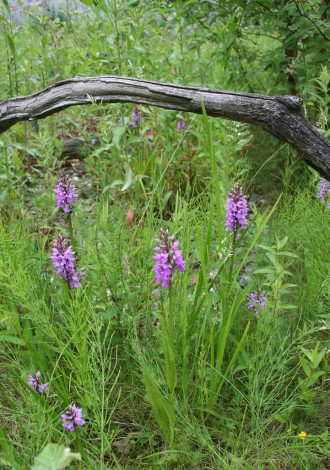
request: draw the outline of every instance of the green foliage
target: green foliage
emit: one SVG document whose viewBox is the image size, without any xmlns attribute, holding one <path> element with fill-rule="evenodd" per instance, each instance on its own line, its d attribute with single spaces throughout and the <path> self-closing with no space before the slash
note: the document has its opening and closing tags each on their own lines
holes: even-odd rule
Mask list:
<svg viewBox="0 0 330 470">
<path fill-rule="evenodd" d="M 92 98 L 89 108 L 75 107 L 38 123 L 20 123 L 3 135 L 0 145 L 0 367 L 0 468 L 64 467 L 68 448 L 82 460 L 71 461 L 70 468 L 288 468 L 328 468 L 329 451 L 327 424 L 330 281 L 329 261 L 329 209 L 315 197 L 318 178 L 314 172 L 301 170 L 293 153 L 247 125 L 154 108 L 129 104 L 97 105 Z M 80 2 L 91 7 L 78 12 L 79 1 L 66 2 L 57 11 L 47 11 L 35 5 L 21 9 L 22 21 L 18 21 L 10 2 L 2 1 L 0 21 L 3 43 L 0 53 L 1 99 L 34 92 L 58 80 L 77 75 L 120 74 L 175 83 L 266 93 L 300 93 L 310 117 L 328 136 L 329 98 L 329 72 L 324 59 L 329 37 L 327 5 L 317 0 L 286 2 L 218 1 L 205 2 L 102 0 Z M 152 251 L 161 226 L 179 239 L 188 268 L 184 273 L 175 273 L 170 290 L 154 283 Z M 72 291 L 56 274 L 50 259 L 52 243 L 60 232 L 74 240 L 79 264 L 87 273 L 82 287 Z M 251 210 L 248 226 L 238 239 L 224 229 L 227 193 L 236 181 L 243 185 Z M 73 177 L 80 196 L 69 218 L 57 209 L 53 189 L 61 170 Z M 69 433 L 63 429 L 60 415 L 73 403 L 82 408 L 86 424 Z M 247 307 L 250 291 L 265 290 L 269 305 L 255 317 Z M 40 371 L 50 390 L 40 395 L 28 385 L 28 376 Z M 76 139 L 81 145 L 75 155 L 61 155 L 68 141 Z M 140 112 L 141 121 L 135 129 L 131 124 L 132 110 Z M 178 120 L 185 121 L 186 130 L 177 130 Z M 303 442 L 298 435 L 301 431 L 308 433 Z"/>
<path fill-rule="evenodd" d="M 290 258 L 297 258 L 297 255 L 291 252 L 283 250 L 288 241 L 288 237 L 285 237 L 281 240 L 277 239 L 276 244 L 270 247 L 262 244 L 257 245 L 262 249 L 265 250 L 267 259 L 271 264 L 271 266 L 258 269 L 253 272 L 256 274 L 264 274 L 266 278 L 266 282 L 263 282 L 263 285 L 269 287 L 271 290 L 271 297 L 269 300 L 268 304 L 273 313 L 272 314 L 274 319 L 279 313 L 289 309 L 296 309 L 295 305 L 284 303 L 282 297 L 289 293 L 292 288 L 297 287 L 297 285 L 295 284 L 285 282 L 285 278 L 288 276 L 292 276 L 292 273 L 285 268 L 281 261 L 283 257 Z"/>
<path fill-rule="evenodd" d="M 157 383 L 148 370 L 149 369 L 143 368 L 143 376 L 146 388 L 148 398 L 152 407 L 156 420 L 161 429 L 165 439 L 170 445 L 174 445 L 175 427 L 175 413 L 173 408 L 173 404 L 169 400 L 164 397 Z"/>
<path fill-rule="evenodd" d="M 71 462 L 76 460 L 81 461 L 81 457 L 79 453 L 71 453 L 70 448 L 66 448 L 62 445 L 52 444 L 48 444 L 40 454 L 35 458 L 35 462 L 31 469 L 32 470 L 61 470 L 69 466 Z"/>
<path fill-rule="evenodd" d="M 322 361 L 323 361 L 327 352 L 325 348 L 319 351 L 320 342 L 318 342 L 313 350 L 308 350 L 302 347 L 302 352 L 304 356 L 299 356 L 300 364 L 306 376 L 304 380 L 300 378 L 299 382 L 299 386 L 301 391 L 301 396 L 302 400 L 308 401 L 315 397 L 315 393 L 311 390 L 316 381 L 321 377 L 327 373 L 323 370 L 318 370 Z"/>
</svg>

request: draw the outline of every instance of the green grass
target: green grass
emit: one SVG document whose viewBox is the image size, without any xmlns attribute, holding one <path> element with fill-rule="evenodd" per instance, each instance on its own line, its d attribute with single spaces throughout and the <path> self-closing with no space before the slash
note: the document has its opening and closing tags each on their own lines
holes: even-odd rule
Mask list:
<svg viewBox="0 0 330 470">
<path fill-rule="evenodd" d="M 132 104 L 70 109 L 39 122 L 39 133 L 29 123 L 17 124 L 0 141 L 0 219 L 0 468 L 28 469 L 49 443 L 63 445 L 80 454 L 83 460 L 71 462 L 70 467 L 84 469 L 131 468 L 248 469 L 324 469 L 329 467 L 330 451 L 327 419 L 329 396 L 328 360 L 330 319 L 329 210 L 316 196 L 318 175 L 302 166 L 295 154 L 246 125 L 141 106 L 142 121 L 135 130 L 130 125 Z M 113 1 L 102 16 L 96 8 L 78 23 L 73 8 L 68 22 L 52 21 L 39 10 L 33 19 L 26 10 L 23 25 L 1 20 L 4 33 L 13 35 L 14 45 L 0 50 L 1 100 L 15 93 L 31 93 L 57 80 L 77 75 L 120 74 L 191 85 L 196 84 L 218 88 L 237 88 L 239 68 L 235 62 L 229 67 L 205 28 L 189 28 L 180 18 L 192 21 L 179 1 L 171 8 L 160 2 L 157 8 Z M 56 206 L 54 188 L 61 170 L 73 178 L 79 194 L 72 216 L 79 266 L 87 271 L 81 289 L 71 289 L 57 276 L 50 258 L 53 242 L 59 233 L 69 236 L 68 218 Z M 154 247 L 161 228 L 167 228 L 179 241 L 188 269 L 175 273 L 171 289 L 164 289 L 154 282 Z M 241 183 L 249 197 L 251 213 L 247 228 L 236 241 L 225 229 L 226 198 L 235 181 Z M 69 433 L 64 430 L 60 416 L 73 401 L 82 408 L 86 424 Z M 80 136 L 86 144 L 81 158 L 62 160 L 60 151 L 67 138 Z M 269 303 L 257 318 L 247 307 L 250 291 L 264 290 Z M 49 392 L 39 395 L 28 386 L 28 376 L 40 370 L 42 383 L 49 382 Z M 187 121 L 187 131 L 177 131 L 178 119 Z M 304 441 L 298 436 L 303 430 L 308 434 Z M 271 47 L 267 41 L 262 43 L 266 51 Z M 240 92 L 249 87 L 242 82 Z M 270 80 L 267 71 L 261 79 Z"/>
</svg>

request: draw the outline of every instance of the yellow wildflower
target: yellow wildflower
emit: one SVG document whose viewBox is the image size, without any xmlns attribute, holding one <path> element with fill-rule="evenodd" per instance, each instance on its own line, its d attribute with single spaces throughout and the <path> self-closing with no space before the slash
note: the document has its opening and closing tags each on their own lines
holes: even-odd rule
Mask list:
<svg viewBox="0 0 330 470">
<path fill-rule="evenodd" d="M 304 431 L 301 432 L 297 435 L 299 436 L 301 440 L 305 440 L 307 436 L 307 433 Z"/>
</svg>

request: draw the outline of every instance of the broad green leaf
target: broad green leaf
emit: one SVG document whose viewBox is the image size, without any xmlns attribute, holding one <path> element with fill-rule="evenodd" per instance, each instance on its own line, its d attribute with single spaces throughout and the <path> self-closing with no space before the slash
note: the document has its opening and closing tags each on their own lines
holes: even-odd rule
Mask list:
<svg viewBox="0 0 330 470">
<path fill-rule="evenodd" d="M 281 240 L 277 240 L 276 246 L 277 250 L 281 250 L 286 244 L 288 240 L 288 237 L 287 236 L 285 237 Z"/>
<path fill-rule="evenodd" d="M 129 165 L 125 165 L 125 170 L 126 170 L 125 174 L 125 178 L 123 187 L 121 189 L 122 192 L 126 191 L 131 185 L 133 181 L 134 175 L 132 170 L 130 166 Z"/>
<path fill-rule="evenodd" d="M 81 455 L 78 453 L 72 453 L 69 448 L 65 448 L 65 446 L 56 444 L 49 443 L 43 450 L 35 459 L 34 465 L 31 468 L 31 470 L 61 470 L 65 468 L 74 460 L 81 461 Z"/>
<path fill-rule="evenodd" d="M 153 411 L 156 420 L 159 426 L 162 431 L 164 438 L 169 444 L 172 444 L 174 437 L 174 433 L 175 417 L 173 405 L 164 397 L 159 388 L 154 378 L 148 369 L 144 367 L 142 371 L 143 373 L 144 382 L 146 386 L 147 395 Z"/>
<path fill-rule="evenodd" d="M 108 185 L 104 187 L 102 191 L 102 195 L 103 194 L 109 191 L 111 187 L 111 185 Z M 122 183 L 122 181 L 119 182 Z"/>
<path fill-rule="evenodd" d="M 92 0 L 80 0 L 80 2 L 88 6 L 94 6 L 94 1 Z"/>
<path fill-rule="evenodd" d="M 106 40 L 109 44 L 110 46 L 114 46 L 116 39 L 116 34 L 114 31 L 112 32 L 107 36 Z"/>
<path fill-rule="evenodd" d="M 272 263 L 275 265 L 277 262 L 277 260 L 276 255 L 270 252 L 266 253 L 266 256 L 271 262 Z"/>
<path fill-rule="evenodd" d="M 301 394 L 300 396 L 302 400 L 306 401 L 310 401 L 311 400 L 315 397 L 316 393 L 314 391 L 308 390 L 310 391 L 306 391 L 302 393 Z"/>
<path fill-rule="evenodd" d="M 299 258 L 299 256 L 291 252 L 283 251 L 281 251 L 277 253 L 277 255 L 281 255 L 295 258 Z"/>
<path fill-rule="evenodd" d="M 270 268 L 260 268 L 262 269 L 258 269 L 254 271 L 253 270 L 253 274 L 274 274 L 274 269 Z"/>
<path fill-rule="evenodd" d="M 316 345 L 312 351 L 313 362 L 315 361 L 313 360 L 317 357 L 318 351 L 318 349 L 320 345 L 320 341 L 319 340 L 316 344 Z"/>
<path fill-rule="evenodd" d="M 129 145 L 135 143 L 146 143 L 147 141 L 147 139 L 143 137 L 140 137 L 134 136 L 130 138 L 127 141 L 127 145 Z"/>
<path fill-rule="evenodd" d="M 13 39 L 9 34 L 5 34 L 5 37 L 8 44 L 10 48 L 13 55 L 15 55 L 16 49 L 15 50 L 15 45 Z"/>
<path fill-rule="evenodd" d="M 2 22 L 8 25 L 9 26 L 10 26 L 10 22 L 2 15 L 0 15 L 0 22 Z"/>
<path fill-rule="evenodd" d="M 314 368 L 318 367 L 320 363 L 323 359 L 326 353 L 326 349 L 324 349 L 319 352 L 315 358 L 313 363 L 314 367 Z"/>
<path fill-rule="evenodd" d="M 168 201 L 171 195 L 172 195 L 172 191 L 168 191 L 165 195 L 162 201 L 162 206 L 163 210 L 166 208 Z"/>
<path fill-rule="evenodd" d="M 274 416 L 275 420 L 277 420 L 279 423 L 284 424 L 287 422 L 287 418 L 286 415 L 283 415 L 283 416 L 279 414 L 278 414 Z"/>
<path fill-rule="evenodd" d="M 95 7 L 106 13 L 107 11 L 107 5 L 106 5 L 104 0 L 93 0 L 93 3 Z"/>
<path fill-rule="evenodd" d="M 258 247 L 263 249 L 271 253 L 276 254 L 276 250 L 272 247 L 266 246 L 268 245 L 261 244 L 257 244 Z"/>
<path fill-rule="evenodd" d="M 110 186 L 110 188 L 116 187 L 116 186 L 124 184 L 124 181 L 122 180 L 115 180 Z"/>
<path fill-rule="evenodd" d="M 302 347 L 300 349 L 302 350 L 305 355 L 310 361 L 313 365 L 314 359 L 311 352 L 308 350 Z"/>
<path fill-rule="evenodd" d="M 308 380 L 308 384 L 307 382 L 308 387 L 311 387 L 321 376 L 325 374 L 325 371 L 315 371 Z"/>
<path fill-rule="evenodd" d="M 9 5 L 8 0 L 2 0 L 3 3 L 8 13 L 10 14 L 10 9 Z"/>
<path fill-rule="evenodd" d="M 285 274 L 289 276 L 293 276 L 294 275 L 290 272 L 286 270 L 283 270 L 283 274 Z"/>
<path fill-rule="evenodd" d="M 93 151 L 92 156 L 98 156 L 102 154 L 103 153 L 108 153 L 111 147 L 111 144 L 105 144 Z"/>
<path fill-rule="evenodd" d="M 311 376 L 310 375 L 312 370 L 310 366 L 306 360 L 305 358 L 301 357 L 300 356 L 299 361 L 307 377 Z"/>
<path fill-rule="evenodd" d="M 115 127 L 112 131 L 112 136 L 113 136 L 112 140 L 114 147 L 118 150 L 120 150 L 121 142 L 122 137 L 126 131 L 126 128 L 123 126 L 117 126 L 119 127 Z"/>
<path fill-rule="evenodd" d="M 2 330 L 4 331 L 0 331 L 0 341 L 11 343 L 13 344 L 24 345 L 26 344 L 24 340 L 16 336 L 14 331 L 6 330 Z"/>
</svg>

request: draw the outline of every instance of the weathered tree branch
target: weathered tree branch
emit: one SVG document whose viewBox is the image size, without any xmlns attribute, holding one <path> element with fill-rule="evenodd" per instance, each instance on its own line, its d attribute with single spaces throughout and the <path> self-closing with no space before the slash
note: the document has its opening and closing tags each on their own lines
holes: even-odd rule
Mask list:
<svg viewBox="0 0 330 470">
<path fill-rule="evenodd" d="M 18 122 L 27 120 L 34 121 L 53 114 L 70 106 L 88 104 L 93 102 L 102 103 L 126 102 L 139 103 L 164 108 L 202 114 L 202 100 L 208 115 L 243 122 L 259 125 L 265 130 L 298 150 L 304 160 L 330 181 L 330 144 L 300 113 L 302 100 L 295 96 L 268 96 L 245 93 L 239 93 L 194 87 L 188 87 L 130 78 L 111 76 L 84 77 L 77 77 L 56 83 L 52 86 L 32 95 L 10 99 L 0 104 L 0 134 Z"/>
</svg>

